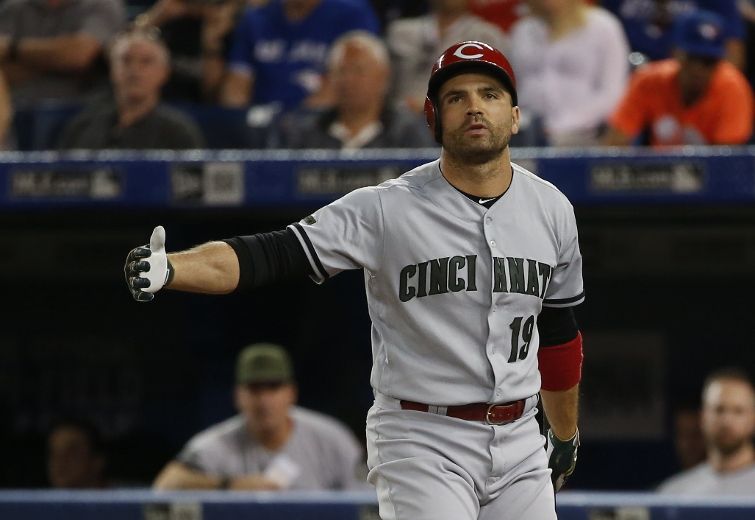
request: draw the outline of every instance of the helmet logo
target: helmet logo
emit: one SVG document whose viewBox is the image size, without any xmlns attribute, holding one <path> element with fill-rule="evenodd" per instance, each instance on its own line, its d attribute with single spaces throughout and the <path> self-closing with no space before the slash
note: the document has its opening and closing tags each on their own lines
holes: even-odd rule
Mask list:
<svg viewBox="0 0 755 520">
<path fill-rule="evenodd" d="M 481 51 L 485 49 L 482 45 L 475 43 L 465 43 L 457 48 L 453 54 L 458 57 L 464 59 L 478 59 L 484 56 L 484 53 L 469 54 L 465 54 L 464 51 L 466 48 L 471 47 Z"/>
</svg>

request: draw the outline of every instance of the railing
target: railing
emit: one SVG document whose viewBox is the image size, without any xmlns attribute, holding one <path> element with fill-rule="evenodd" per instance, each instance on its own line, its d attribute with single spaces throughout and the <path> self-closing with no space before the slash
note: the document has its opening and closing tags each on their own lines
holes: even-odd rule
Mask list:
<svg viewBox="0 0 755 520">
<path fill-rule="evenodd" d="M 249 208 L 319 206 L 355 188 L 381 182 L 438 157 L 437 149 L 417 150 L 366 150 L 355 152 L 270 150 L 266 151 L 225 150 L 221 151 L 77 152 L 0 152 L 0 210 L 69 207 L 222 208 L 245 207 Z M 755 204 L 755 147 L 690 147 L 664 153 L 643 149 L 593 149 L 573 151 L 554 149 L 513 149 L 513 160 L 556 185 L 577 205 L 632 204 Z"/>
<path fill-rule="evenodd" d="M 51 518 L 58 520 L 200 520 L 226 520 L 244 518 L 271 520 L 379 520 L 375 493 L 369 492 L 155 492 L 148 490 L 78 491 L 11 491 L 0 491 L 0 518 L 11 520 L 41 520 Z M 750 520 L 755 517 L 755 498 L 719 497 L 673 497 L 650 494 L 624 493 L 581 493 L 565 491 L 557 495 L 557 512 L 559 520 Z"/>
</svg>

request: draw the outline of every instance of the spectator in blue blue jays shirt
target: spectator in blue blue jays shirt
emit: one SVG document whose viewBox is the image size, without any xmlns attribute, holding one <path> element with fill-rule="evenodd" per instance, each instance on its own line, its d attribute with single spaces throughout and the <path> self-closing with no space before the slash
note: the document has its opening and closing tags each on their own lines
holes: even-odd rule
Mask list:
<svg viewBox="0 0 755 520">
<path fill-rule="evenodd" d="M 377 19 L 367 2 L 352 0 L 272 0 L 263 7 L 247 9 L 238 23 L 228 61 L 227 72 L 221 88 L 220 100 L 223 105 L 237 107 L 253 104 L 275 105 L 282 110 L 294 109 L 302 105 L 315 106 L 328 104 L 332 98 L 323 79 L 327 57 L 331 44 L 344 33 L 359 29 L 377 33 L 379 28 Z"/>
<path fill-rule="evenodd" d="M 736 0 L 602 0 L 602 5 L 617 15 L 621 20 L 628 38 L 631 50 L 641 53 L 648 59 L 654 61 L 671 57 L 673 45 L 671 29 L 675 18 L 683 13 L 699 10 L 711 11 L 723 18 L 726 38 L 726 59 L 740 69 L 744 68 L 746 58 L 745 37 L 745 26 Z"/>
</svg>

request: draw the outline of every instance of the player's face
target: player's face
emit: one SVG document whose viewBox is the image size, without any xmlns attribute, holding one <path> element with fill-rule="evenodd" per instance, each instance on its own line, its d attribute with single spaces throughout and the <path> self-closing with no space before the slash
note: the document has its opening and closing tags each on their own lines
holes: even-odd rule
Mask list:
<svg viewBox="0 0 755 520">
<path fill-rule="evenodd" d="M 388 87 L 388 80 L 389 74 L 387 65 L 379 61 L 370 50 L 361 45 L 355 43 L 346 46 L 340 58 L 330 71 L 330 76 L 336 96 L 337 104 L 341 111 L 353 111 L 359 113 L 370 110 L 377 105 L 382 105 L 384 97 Z"/>
<path fill-rule="evenodd" d="M 675 434 L 675 446 L 680 464 L 684 468 L 688 468 L 693 466 L 705 459 L 705 442 L 702 434 L 700 413 L 696 410 L 681 410 L 676 413 L 674 418 Z"/>
<path fill-rule="evenodd" d="M 450 154 L 458 157 L 463 162 L 474 164 L 483 164 L 501 155 L 508 145 L 512 134 L 518 133 L 519 115 L 519 107 L 512 107 L 511 97 L 501 82 L 488 75 L 476 73 L 456 75 L 442 85 L 438 96 L 443 134 L 442 139 L 444 149 Z"/>
<path fill-rule="evenodd" d="M 142 38 L 133 38 L 117 45 L 112 54 L 111 71 L 111 79 L 117 94 L 128 99 L 138 99 L 158 96 L 161 88 L 167 79 L 169 72 L 167 58 L 157 43 Z"/>
<path fill-rule="evenodd" d="M 94 454 L 90 448 L 86 435 L 75 428 L 62 427 L 52 433 L 48 441 L 48 477 L 53 488 L 85 488 L 94 486 L 97 482 L 103 465 L 102 458 Z"/>
<path fill-rule="evenodd" d="M 238 385 L 236 391 L 236 401 L 238 409 L 246 417 L 251 428 L 262 433 L 272 433 L 286 427 L 289 417 L 289 410 L 296 400 L 296 389 L 294 385 L 281 383 L 261 384 Z"/>
<path fill-rule="evenodd" d="M 676 52 L 675 57 L 680 61 L 680 68 L 678 76 L 678 80 L 683 96 L 688 100 L 693 100 L 702 95 L 706 90 L 719 63 L 718 59 L 691 56 L 682 52 Z"/>
<path fill-rule="evenodd" d="M 713 382 L 707 389 L 703 398 L 702 428 L 708 445 L 725 455 L 735 453 L 749 442 L 755 432 L 755 397 L 751 388 L 741 381 L 729 379 L 722 379 Z"/>
</svg>

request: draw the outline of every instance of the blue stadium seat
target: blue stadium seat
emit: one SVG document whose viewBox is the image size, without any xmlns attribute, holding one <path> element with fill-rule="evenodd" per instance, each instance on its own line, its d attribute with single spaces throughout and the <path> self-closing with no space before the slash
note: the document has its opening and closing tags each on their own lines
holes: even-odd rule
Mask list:
<svg viewBox="0 0 755 520">
<path fill-rule="evenodd" d="M 55 149 L 58 136 L 65 126 L 84 106 L 80 103 L 76 102 L 54 101 L 41 102 L 33 108 L 25 108 L 16 110 L 13 122 L 13 128 L 16 136 L 17 148 L 22 151 Z"/>
<path fill-rule="evenodd" d="M 259 149 L 266 148 L 268 142 L 269 124 L 257 125 L 250 125 L 248 121 L 248 108 L 229 108 L 216 106 L 185 103 L 170 103 L 173 107 L 189 115 L 199 126 L 205 139 L 206 144 L 209 149 Z"/>
</svg>

